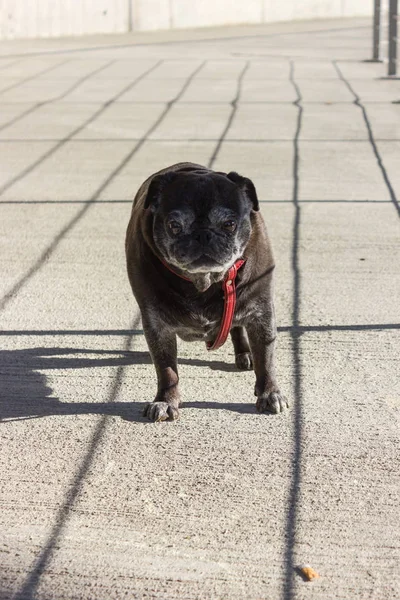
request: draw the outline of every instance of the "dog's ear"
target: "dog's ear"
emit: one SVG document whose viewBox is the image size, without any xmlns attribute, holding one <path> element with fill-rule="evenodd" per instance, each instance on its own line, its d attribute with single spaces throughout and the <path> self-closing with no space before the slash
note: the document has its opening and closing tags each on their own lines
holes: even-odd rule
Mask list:
<svg viewBox="0 0 400 600">
<path fill-rule="evenodd" d="M 151 208 L 154 210 L 159 204 L 163 191 L 168 183 L 172 182 L 172 181 L 176 176 L 175 172 L 171 171 L 155 176 L 152 180 L 148 189 L 144 204 L 145 209 Z"/>
<path fill-rule="evenodd" d="M 250 202 L 254 211 L 259 211 L 259 203 L 255 187 L 252 181 L 248 178 L 242 176 L 235 172 L 231 172 L 227 174 L 227 178 L 238 185 L 242 190 Z"/>
</svg>

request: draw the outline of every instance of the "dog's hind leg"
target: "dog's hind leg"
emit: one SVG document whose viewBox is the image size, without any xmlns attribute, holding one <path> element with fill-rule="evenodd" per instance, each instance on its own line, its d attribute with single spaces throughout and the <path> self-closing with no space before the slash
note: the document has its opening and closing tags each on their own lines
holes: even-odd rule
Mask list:
<svg viewBox="0 0 400 600">
<path fill-rule="evenodd" d="M 251 370 L 253 367 L 252 358 L 247 334 L 245 329 L 241 326 L 237 326 L 232 328 L 230 333 L 234 348 L 235 356 L 235 363 L 238 369 L 243 370 Z"/>
</svg>

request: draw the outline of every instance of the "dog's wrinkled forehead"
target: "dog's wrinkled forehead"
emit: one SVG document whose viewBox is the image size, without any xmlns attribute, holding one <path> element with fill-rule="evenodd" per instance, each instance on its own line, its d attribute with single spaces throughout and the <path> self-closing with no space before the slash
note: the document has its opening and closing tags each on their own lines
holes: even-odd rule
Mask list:
<svg viewBox="0 0 400 600">
<path fill-rule="evenodd" d="M 252 209 L 258 211 L 258 202 L 254 186 L 250 180 L 232 172 L 227 174 L 204 170 L 190 172 L 169 172 L 156 176 L 152 181 L 149 187 L 144 207 L 149 208 L 162 214 L 166 214 L 177 208 L 190 210 L 199 216 L 210 212 L 215 206 L 224 207 L 239 215 Z"/>
<path fill-rule="evenodd" d="M 199 175 L 195 174 L 181 174 L 166 185 L 163 191 L 163 200 L 162 205 L 163 211 L 168 212 L 178 207 L 181 209 L 187 209 L 199 216 L 212 212 L 216 206 L 226 207 L 236 213 L 240 213 L 242 203 L 240 193 L 236 185 L 225 177 L 214 174 Z"/>
</svg>

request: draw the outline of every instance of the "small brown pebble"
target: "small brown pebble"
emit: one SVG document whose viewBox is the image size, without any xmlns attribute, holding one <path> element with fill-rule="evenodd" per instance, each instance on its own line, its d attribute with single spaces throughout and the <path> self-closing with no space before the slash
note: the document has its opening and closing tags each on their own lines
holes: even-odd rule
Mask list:
<svg viewBox="0 0 400 600">
<path fill-rule="evenodd" d="M 304 565 L 300 567 L 299 568 L 300 571 L 308 581 L 311 581 L 315 579 L 320 577 L 318 573 L 311 567 L 308 565 Z"/>
</svg>

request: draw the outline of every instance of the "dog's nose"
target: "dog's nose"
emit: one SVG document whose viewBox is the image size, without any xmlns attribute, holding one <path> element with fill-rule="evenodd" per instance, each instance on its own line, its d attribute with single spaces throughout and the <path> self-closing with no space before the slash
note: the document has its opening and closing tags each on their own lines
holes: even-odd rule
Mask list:
<svg viewBox="0 0 400 600">
<path fill-rule="evenodd" d="M 211 233 L 209 230 L 205 229 L 201 229 L 196 232 L 195 237 L 196 241 L 198 241 L 201 245 L 206 246 L 204 245 L 210 244 L 209 243 L 211 239 Z"/>
</svg>

